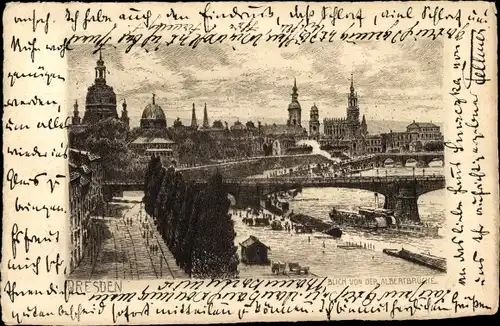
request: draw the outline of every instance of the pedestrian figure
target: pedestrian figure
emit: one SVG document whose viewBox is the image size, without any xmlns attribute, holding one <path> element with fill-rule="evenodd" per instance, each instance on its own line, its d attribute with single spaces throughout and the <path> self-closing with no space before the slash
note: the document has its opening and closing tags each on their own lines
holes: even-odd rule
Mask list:
<svg viewBox="0 0 500 326">
<path fill-rule="evenodd" d="M 309 235 L 308 237 L 308 243 L 312 242 L 311 241 L 311 239 Z"/>
<path fill-rule="evenodd" d="M 325 248 L 325 242 L 323 240 L 323 248 Z"/>
</svg>

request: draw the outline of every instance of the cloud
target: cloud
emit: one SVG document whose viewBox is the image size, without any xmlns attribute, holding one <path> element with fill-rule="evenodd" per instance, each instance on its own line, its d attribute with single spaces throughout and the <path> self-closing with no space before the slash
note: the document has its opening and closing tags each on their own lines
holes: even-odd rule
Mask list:
<svg viewBox="0 0 500 326">
<path fill-rule="evenodd" d="M 419 41 L 393 45 L 375 42 L 361 42 L 357 44 L 337 43 L 281 49 L 272 44 L 234 49 L 224 45 L 210 46 L 204 43 L 195 49 L 180 47 L 165 47 L 156 52 L 147 53 L 138 48 L 125 55 L 122 47 L 105 49 L 103 55 L 108 72 L 107 83 L 114 88 L 119 101 L 126 98 L 131 116 L 140 116 L 144 107 L 151 101 L 151 92 L 157 93 L 157 101 L 165 111 L 169 122 L 178 116 L 182 119 L 190 119 L 192 103 L 196 104 L 198 117 L 202 117 L 202 105 L 206 103 L 212 119 L 239 116 L 244 120 L 253 116 L 281 119 L 285 123 L 294 78 L 296 78 L 304 117 L 308 117 L 310 107 L 315 103 L 319 107 L 321 118 L 344 116 L 352 72 L 362 114 L 369 118 L 401 120 L 410 120 L 409 116 L 424 115 L 437 121 L 442 113 L 443 44 L 437 41 Z M 70 53 L 68 62 L 70 67 L 69 90 L 70 104 L 75 98 L 83 102 L 88 87 L 93 83 L 96 55 L 91 55 L 91 47 L 81 46 Z"/>
</svg>

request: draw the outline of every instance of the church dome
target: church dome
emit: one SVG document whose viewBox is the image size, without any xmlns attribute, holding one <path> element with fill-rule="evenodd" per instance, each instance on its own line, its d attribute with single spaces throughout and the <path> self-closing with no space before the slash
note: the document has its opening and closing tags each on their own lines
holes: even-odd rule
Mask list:
<svg viewBox="0 0 500 326">
<path fill-rule="evenodd" d="M 316 105 L 314 104 L 311 108 L 311 112 L 318 112 L 319 111 Z"/>
<path fill-rule="evenodd" d="M 116 95 L 112 87 L 105 84 L 94 84 L 88 88 L 86 99 L 86 107 L 90 108 L 95 106 L 96 107 L 109 107 L 109 109 L 116 109 Z"/>
<path fill-rule="evenodd" d="M 166 118 L 165 114 L 163 110 L 159 105 L 153 104 L 151 104 L 151 103 L 147 105 L 143 111 L 141 119 L 147 119 L 162 120 L 166 120 Z"/>
<path fill-rule="evenodd" d="M 88 87 L 85 104 L 85 113 L 83 119 L 83 124 L 93 124 L 107 118 L 118 118 L 116 106 L 116 95 L 112 87 L 106 84 L 106 68 L 100 52 L 99 59 L 95 68 L 95 79 L 94 84 Z"/>
<path fill-rule="evenodd" d="M 166 118 L 165 114 L 163 110 L 160 106 L 155 103 L 155 93 L 153 96 L 152 103 L 148 104 L 143 111 L 140 123 L 141 128 L 155 128 L 157 129 L 166 128 Z"/>
</svg>

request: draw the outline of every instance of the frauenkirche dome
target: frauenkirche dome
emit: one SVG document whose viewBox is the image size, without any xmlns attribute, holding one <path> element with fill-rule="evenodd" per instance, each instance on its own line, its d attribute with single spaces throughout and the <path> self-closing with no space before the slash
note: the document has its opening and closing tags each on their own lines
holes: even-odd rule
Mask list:
<svg viewBox="0 0 500 326">
<path fill-rule="evenodd" d="M 89 87 L 86 95 L 85 112 L 83 120 L 83 124 L 91 124 L 110 117 L 114 118 L 118 118 L 116 106 L 116 95 L 112 87 L 106 84 L 106 67 L 102 58 L 102 55 L 100 51 L 99 59 L 95 68 L 95 80 L 93 85 Z"/>
</svg>

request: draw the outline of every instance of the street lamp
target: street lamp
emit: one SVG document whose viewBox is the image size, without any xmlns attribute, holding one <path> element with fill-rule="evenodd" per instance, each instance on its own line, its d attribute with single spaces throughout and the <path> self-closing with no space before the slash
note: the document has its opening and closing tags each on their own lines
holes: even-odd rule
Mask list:
<svg viewBox="0 0 500 326">
<path fill-rule="evenodd" d="M 160 278 L 162 278 L 163 264 L 163 259 L 161 258 L 163 258 L 161 254 L 159 254 L 160 260 Z"/>
</svg>

